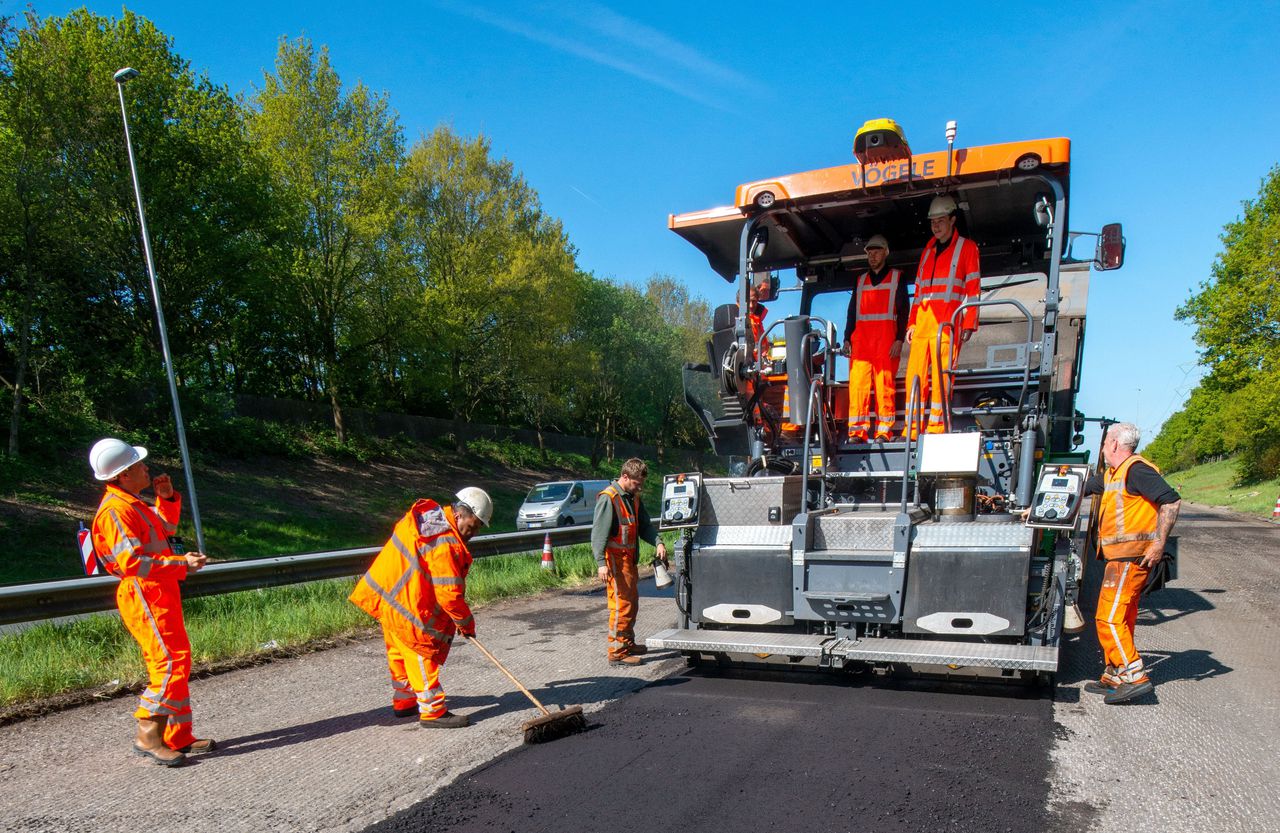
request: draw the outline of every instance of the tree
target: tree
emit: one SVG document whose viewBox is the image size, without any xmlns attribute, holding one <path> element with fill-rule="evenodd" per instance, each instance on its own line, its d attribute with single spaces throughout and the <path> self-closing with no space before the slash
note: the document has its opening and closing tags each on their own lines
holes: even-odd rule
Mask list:
<svg viewBox="0 0 1280 833">
<path fill-rule="evenodd" d="M 396 237 L 398 172 L 403 156 L 403 142 L 398 120 L 384 96 L 372 93 L 361 83 L 345 91 L 324 47 L 318 52 L 307 39 L 281 40 L 273 75 L 267 72 L 250 120 L 250 134 L 267 163 L 289 215 L 290 264 L 279 290 L 285 312 L 280 323 L 294 331 L 309 386 L 329 399 L 338 440 L 344 443 L 347 435 L 342 411 L 346 385 L 365 375 L 370 367 L 368 349 L 392 337 L 399 323 L 394 314 L 405 309 L 397 283 L 402 278 Z"/>
<path fill-rule="evenodd" d="M 438 391 L 456 426 L 454 434 L 459 451 L 466 445 L 461 423 L 470 421 L 481 405 L 521 399 L 530 409 L 531 420 L 541 428 L 558 408 L 558 393 L 537 389 L 550 379 L 564 351 L 568 320 L 573 314 L 574 252 L 559 222 L 544 215 L 537 194 L 506 159 L 493 159 L 488 138 L 465 139 L 443 125 L 412 147 L 405 168 L 405 250 L 418 284 L 418 301 L 414 303 L 416 344 L 405 372 L 419 397 L 431 397 Z"/>
</svg>

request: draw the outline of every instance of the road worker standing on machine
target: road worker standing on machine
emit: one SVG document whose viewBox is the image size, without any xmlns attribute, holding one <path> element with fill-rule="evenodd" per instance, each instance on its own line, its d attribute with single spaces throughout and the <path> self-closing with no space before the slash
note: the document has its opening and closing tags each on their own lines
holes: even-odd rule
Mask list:
<svg viewBox="0 0 1280 833">
<path fill-rule="evenodd" d="M 932 236 L 922 252 L 916 276 L 915 299 L 910 312 L 907 334 L 910 345 L 906 383 L 908 405 L 914 381 L 919 378 L 921 419 L 927 433 L 945 432 L 944 407 L 950 395 L 950 380 L 938 365 L 939 361 L 951 367 L 958 349 L 953 343 L 954 334 L 948 324 L 961 304 L 979 299 L 981 287 L 979 253 L 975 243 L 961 236 L 956 229 L 958 208 L 955 199 L 947 194 L 932 199 L 928 213 Z M 968 341 L 978 327 L 978 309 L 968 308 L 958 323 L 960 342 Z M 913 425 L 908 428 L 914 437 L 918 428 Z"/>
<path fill-rule="evenodd" d="M 476 632 L 474 617 L 465 598 L 466 578 L 473 560 L 466 543 L 492 519 L 492 499 L 481 488 L 467 487 L 458 492 L 453 506 L 443 506 L 429 499 L 419 499 L 396 525 L 391 536 L 349 598 L 353 603 L 381 622 L 392 683 L 392 707 L 396 717 L 418 717 L 420 728 L 460 728 L 469 725 L 468 717 L 448 711 L 443 688 L 439 680 L 440 669 L 447 659 L 455 632 L 471 638 Z"/>
<path fill-rule="evenodd" d="M 121 580 L 115 596 L 123 623 L 141 647 L 150 685 L 143 691 L 135 714 L 138 725 L 134 751 L 163 767 L 181 766 L 187 753 L 206 753 L 217 748 L 213 739 L 198 739 L 194 736 L 188 686 L 191 667 L 191 649 L 184 622 L 179 582 L 206 564 L 204 553 L 183 553 L 175 536 L 182 502 L 166 474 L 152 478 L 144 461 L 148 451 L 111 437 L 96 442 L 88 457 L 96 479 L 106 482 L 106 490 L 93 521 L 91 532 L 95 555 L 104 570 Z M 149 487 L 155 488 L 156 502 L 148 506 L 139 495 Z"/>
<path fill-rule="evenodd" d="M 865 248 L 869 269 L 857 277 L 850 301 L 844 339 L 848 347 L 850 361 L 848 438 L 850 442 L 866 443 L 872 431 L 872 388 L 876 394 L 874 439 L 878 442 L 891 440 L 896 419 L 895 380 L 906 329 L 907 315 L 907 298 L 906 283 L 899 269 L 886 267 L 889 250 L 887 239 L 878 233 L 867 242 Z"/>
</svg>

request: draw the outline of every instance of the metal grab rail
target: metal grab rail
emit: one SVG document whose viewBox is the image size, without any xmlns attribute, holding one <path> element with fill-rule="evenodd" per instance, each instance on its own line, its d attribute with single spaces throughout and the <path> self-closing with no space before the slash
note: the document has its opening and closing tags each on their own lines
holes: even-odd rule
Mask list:
<svg viewBox="0 0 1280 833">
<path fill-rule="evenodd" d="M 1029 310 L 1019 300 L 1006 298 L 971 301 L 967 301 L 958 306 L 948 321 L 939 323 L 938 336 L 936 340 L 934 360 L 944 384 L 944 389 L 942 398 L 945 430 L 951 432 L 951 390 L 954 386 L 955 365 L 963 344 L 956 336 L 956 322 L 961 313 L 968 309 L 986 306 L 1011 305 L 1021 311 L 1027 322 L 1027 334 L 1025 343 L 1028 349 L 1027 359 L 1024 365 L 1023 383 L 1019 398 L 1018 409 L 1019 414 L 1023 412 L 1030 379 L 1030 351 L 1034 342 L 1034 320 Z M 946 366 L 941 365 L 941 338 L 944 327 L 950 331 L 951 351 L 950 360 Z"/>
<path fill-rule="evenodd" d="M 235 561 L 211 563 L 182 582 L 182 595 L 188 598 L 360 575 L 370 566 L 373 557 L 381 550 L 381 546 Z M 5 586 L 0 587 L 0 624 L 27 622 L 115 609 L 115 592 L 121 580 L 112 575 Z M 578 526 L 476 536 L 467 544 L 473 557 L 478 558 L 540 550 L 546 535 L 550 533 L 553 544 L 560 546 L 589 542 L 591 525 Z"/>
</svg>

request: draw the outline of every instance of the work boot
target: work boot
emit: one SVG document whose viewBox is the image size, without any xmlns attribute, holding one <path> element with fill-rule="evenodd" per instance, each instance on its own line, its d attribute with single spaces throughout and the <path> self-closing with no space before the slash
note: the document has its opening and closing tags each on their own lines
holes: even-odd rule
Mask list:
<svg viewBox="0 0 1280 833">
<path fill-rule="evenodd" d="M 198 739 L 192 743 L 179 748 L 179 751 L 185 754 L 203 754 L 215 751 L 218 745 L 214 739 Z"/>
<path fill-rule="evenodd" d="M 1123 703 L 1135 698 L 1146 694 L 1154 690 L 1154 685 L 1148 678 L 1139 682 L 1131 683 L 1123 683 L 1104 698 L 1104 703 L 1111 705 Z"/>
<path fill-rule="evenodd" d="M 415 717 L 419 715 L 419 709 L 415 702 L 414 705 L 402 708 L 393 707 L 393 713 L 396 718 L 402 718 Z"/>
<path fill-rule="evenodd" d="M 450 711 L 446 711 L 437 718 L 424 718 L 419 721 L 419 728 L 427 729 L 432 728 L 448 729 L 465 727 L 469 725 L 469 720 L 467 716 L 453 713 Z"/>
<path fill-rule="evenodd" d="M 1088 681 L 1082 687 L 1083 691 L 1093 694 L 1099 694 L 1106 695 L 1112 693 L 1117 689 L 1117 685 L 1113 685 L 1100 681 Z"/>
<path fill-rule="evenodd" d="M 642 664 L 642 660 L 638 657 L 633 655 L 628 654 L 620 657 L 609 657 L 608 662 L 610 666 L 637 666 Z"/>
<path fill-rule="evenodd" d="M 155 764 L 167 767 L 179 766 L 185 762 L 185 755 L 180 751 L 171 749 L 163 743 L 163 733 L 168 721 L 168 716 L 137 718 L 138 726 L 137 733 L 133 747 L 136 754 L 151 759 Z"/>
<path fill-rule="evenodd" d="M 631 644 L 626 649 L 628 655 L 637 656 L 642 656 L 648 653 L 647 646 L 640 644 Z"/>
</svg>

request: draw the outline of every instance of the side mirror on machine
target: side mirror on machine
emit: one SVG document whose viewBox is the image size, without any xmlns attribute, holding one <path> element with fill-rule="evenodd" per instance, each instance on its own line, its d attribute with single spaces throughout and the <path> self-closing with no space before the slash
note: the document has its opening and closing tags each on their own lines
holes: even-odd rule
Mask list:
<svg viewBox="0 0 1280 833">
<path fill-rule="evenodd" d="M 758 292 L 758 297 L 761 302 L 772 302 L 777 300 L 779 289 L 779 280 L 776 272 L 753 273 L 753 280 Z"/>
<path fill-rule="evenodd" d="M 1108 271 L 1123 267 L 1126 244 L 1120 223 L 1112 223 L 1103 226 L 1099 236 L 1094 261 L 1096 268 L 1101 271 Z"/>
</svg>

